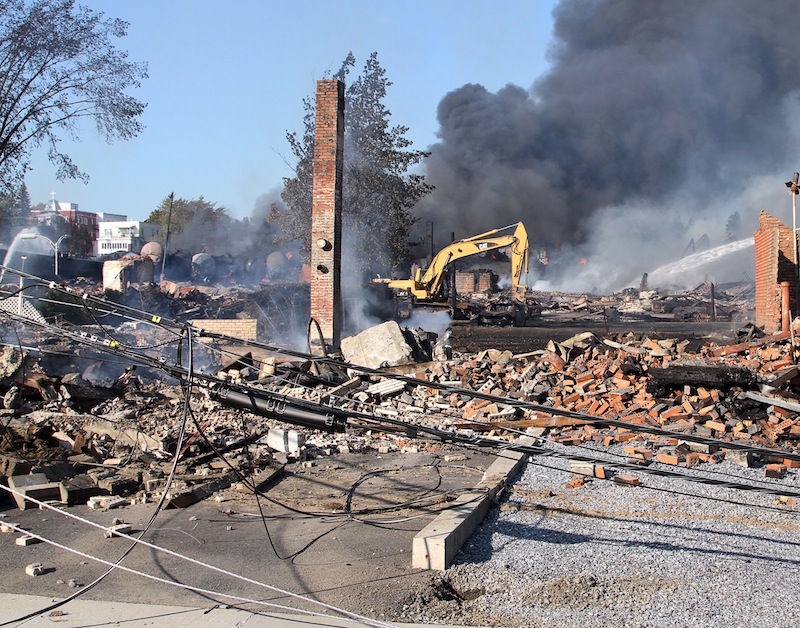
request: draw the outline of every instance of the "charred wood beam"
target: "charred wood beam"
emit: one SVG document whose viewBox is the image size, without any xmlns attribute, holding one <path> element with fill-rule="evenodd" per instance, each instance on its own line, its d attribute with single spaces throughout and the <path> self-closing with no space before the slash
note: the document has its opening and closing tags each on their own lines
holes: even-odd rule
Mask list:
<svg viewBox="0 0 800 628">
<path fill-rule="evenodd" d="M 647 384 L 648 392 L 657 393 L 666 389 L 688 385 L 696 387 L 705 386 L 723 389 L 732 387 L 751 388 L 757 385 L 758 381 L 757 375 L 751 370 L 743 367 L 719 366 L 707 366 L 677 365 L 664 368 L 650 368 L 647 372 L 650 378 Z"/>
</svg>

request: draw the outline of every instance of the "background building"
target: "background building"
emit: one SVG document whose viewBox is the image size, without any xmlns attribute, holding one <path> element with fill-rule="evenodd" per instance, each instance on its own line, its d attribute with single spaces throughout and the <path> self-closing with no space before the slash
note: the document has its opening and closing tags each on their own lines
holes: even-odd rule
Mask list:
<svg viewBox="0 0 800 628">
<path fill-rule="evenodd" d="M 157 239 L 161 232 L 161 226 L 141 221 L 103 221 L 98 223 L 98 235 L 96 243 L 97 248 L 95 254 L 100 256 L 118 252 L 140 253 L 143 245 Z"/>
<path fill-rule="evenodd" d="M 30 210 L 31 220 L 34 224 L 55 227 L 69 223 L 84 228 L 90 235 L 92 239 L 96 239 L 97 233 L 98 215 L 90 212 L 80 211 L 77 203 L 61 202 L 57 201 L 53 193 L 51 200 L 44 210 Z"/>
</svg>

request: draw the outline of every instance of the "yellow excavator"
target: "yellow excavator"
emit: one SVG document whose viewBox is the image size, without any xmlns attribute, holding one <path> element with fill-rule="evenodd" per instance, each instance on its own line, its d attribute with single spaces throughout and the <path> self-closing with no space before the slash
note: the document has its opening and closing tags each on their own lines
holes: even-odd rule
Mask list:
<svg viewBox="0 0 800 628">
<path fill-rule="evenodd" d="M 524 325 L 527 319 L 541 312 L 534 300 L 527 296 L 527 287 L 519 284 L 523 273 L 528 273 L 529 249 L 527 230 L 521 221 L 507 226 L 492 230 L 454 242 L 437 253 L 426 270 L 417 267 L 411 280 L 390 280 L 387 285 L 394 293 L 396 300 L 407 305 L 406 312 L 410 316 L 410 308 L 417 304 L 450 309 L 453 318 L 465 318 L 476 314 L 490 323 Z M 495 302 L 495 308 L 476 313 L 465 304 L 456 302 L 454 286 L 449 287 L 450 299 L 445 293 L 446 279 L 454 261 L 506 247 L 510 248 L 511 272 L 511 298 L 509 303 Z"/>
</svg>

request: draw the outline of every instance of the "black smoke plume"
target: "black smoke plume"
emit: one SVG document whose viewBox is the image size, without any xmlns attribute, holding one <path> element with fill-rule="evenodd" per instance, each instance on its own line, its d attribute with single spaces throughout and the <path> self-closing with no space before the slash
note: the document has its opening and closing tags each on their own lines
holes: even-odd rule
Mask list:
<svg viewBox="0 0 800 628">
<path fill-rule="evenodd" d="M 713 245 L 723 244 L 726 219 L 736 210 L 741 214 L 746 236 L 756 229 L 758 211 L 763 208 L 785 219 L 778 209 L 791 207 L 783 184 L 797 168 L 800 62 L 799 4 L 790 0 L 563 0 L 554 10 L 554 38 L 549 51 L 550 69 L 527 89 L 510 84 L 493 94 L 478 84 L 465 85 L 445 96 L 438 106 L 439 138 L 426 165 L 426 179 L 437 188 L 423 206 L 423 219 L 434 221 L 438 249 L 445 244 L 445 234 L 461 228 L 460 237 L 523 220 L 531 236 L 533 252 L 542 245 L 554 259 L 588 258 L 587 270 L 596 262 L 589 283 L 623 282 L 680 256 L 688 241 L 708 235 Z M 626 267 L 617 277 L 609 269 L 611 260 Z"/>
</svg>

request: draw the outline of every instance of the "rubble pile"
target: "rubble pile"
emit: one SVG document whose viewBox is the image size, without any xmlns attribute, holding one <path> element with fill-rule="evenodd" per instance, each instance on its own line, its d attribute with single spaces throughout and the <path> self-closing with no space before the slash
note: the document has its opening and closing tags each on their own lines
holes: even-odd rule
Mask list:
<svg viewBox="0 0 800 628">
<path fill-rule="evenodd" d="M 671 292 L 652 290 L 630 288 L 611 295 L 603 296 L 557 292 L 532 291 L 544 311 L 550 313 L 564 312 L 594 314 L 609 316 L 628 315 L 645 315 L 662 319 L 681 321 L 709 321 L 713 320 L 742 321 L 752 320 L 754 313 L 754 286 L 752 282 L 742 282 L 718 286 L 707 283 L 701 284 L 694 289 Z"/>
<path fill-rule="evenodd" d="M 746 466 L 761 466 L 768 477 L 783 477 L 798 462 L 778 456 L 762 456 L 683 438 L 693 434 L 797 454 L 800 437 L 800 397 L 794 391 L 800 380 L 792 332 L 766 336 L 752 326 L 742 329 L 742 341 L 731 345 L 708 343 L 690 353 L 688 340 L 656 339 L 632 333 L 599 336 L 587 331 L 560 342 L 550 341 L 546 349 L 523 354 L 497 350 L 451 356 L 433 350 L 424 354 L 426 360 L 390 367 L 380 358 L 381 373 L 345 364 L 333 369 L 307 360 L 257 359 L 250 355 L 224 367 L 213 365 L 217 377 L 354 413 L 514 440 L 523 432 L 566 445 L 622 446 L 631 462 L 682 465 L 714 464 L 726 457 Z M 0 392 L 3 398 L 0 470 L 4 482 L 25 474 L 29 494 L 73 504 L 104 496 L 149 501 L 160 498 L 175 455 L 179 461 L 176 478 L 168 496 L 170 506 L 183 506 L 216 493 L 249 475 L 260 480 L 279 472 L 284 464 L 343 452 L 440 450 L 440 441 L 412 438 L 399 426 L 361 426 L 341 435 L 288 426 L 275 420 L 220 406 L 203 386 L 194 387 L 188 407 L 179 382 L 144 381 L 129 367 L 111 377 L 94 365 L 81 372 L 69 372 L 69 356 L 53 363 L 16 348 L 6 346 L 0 353 Z M 145 341 L 132 322 L 120 328 L 119 337 L 132 345 Z M 669 430 L 670 436 L 646 435 L 643 426 Z M 180 453 L 176 451 L 182 426 L 187 430 Z M 389 344 L 377 339 L 373 352 Z M 103 508 L 119 501 L 97 502 Z"/>
</svg>

